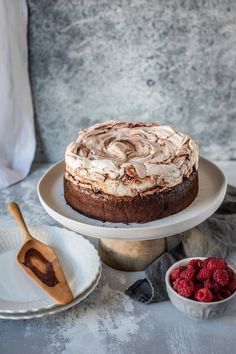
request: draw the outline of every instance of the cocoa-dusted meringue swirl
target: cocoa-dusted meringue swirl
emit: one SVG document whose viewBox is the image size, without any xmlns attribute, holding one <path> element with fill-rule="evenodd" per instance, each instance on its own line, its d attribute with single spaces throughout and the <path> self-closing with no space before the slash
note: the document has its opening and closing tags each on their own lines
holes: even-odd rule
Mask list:
<svg viewBox="0 0 236 354">
<path fill-rule="evenodd" d="M 79 184 L 87 188 L 118 196 L 135 196 L 139 194 L 149 194 L 169 188 L 173 187 L 182 182 L 183 177 L 189 177 L 192 172 L 198 169 L 198 148 L 195 142 L 188 136 L 177 132 L 169 126 L 152 123 L 124 122 L 125 121 L 110 121 L 94 125 L 87 129 L 81 130 L 77 141 L 73 142 L 67 147 L 65 157 L 66 169 L 66 173 L 65 177 L 72 180 L 75 184 Z"/>
</svg>

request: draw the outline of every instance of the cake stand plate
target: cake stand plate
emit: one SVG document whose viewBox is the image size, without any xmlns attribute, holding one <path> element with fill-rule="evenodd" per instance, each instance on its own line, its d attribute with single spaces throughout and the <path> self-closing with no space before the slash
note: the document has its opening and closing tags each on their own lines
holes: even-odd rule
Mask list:
<svg viewBox="0 0 236 354">
<path fill-rule="evenodd" d="M 63 161 L 59 162 L 51 167 L 42 177 L 38 184 L 38 194 L 40 202 L 47 213 L 53 218 L 64 226 L 83 235 L 94 237 L 101 239 L 100 244 L 100 253 L 103 260 L 110 265 L 116 268 L 128 270 L 138 270 L 143 269 L 165 250 L 165 237 L 183 232 L 196 226 L 202 222 L 215 212 L 222 202 L 226 192 L 227 184 L 224 175 L 221 171 L 215 164 L 200 156 L 199 165 L 199 191 L 197 197 L 191 205 L 182 211 L 178 213 L 159 220 L 142 224 L 133 223 L 129 224 L 105 222 L 99 221 L 85 216 L 75 211 L 66 203 L 63 193 L 63 178 L 65 166 Z"/>
</svg>

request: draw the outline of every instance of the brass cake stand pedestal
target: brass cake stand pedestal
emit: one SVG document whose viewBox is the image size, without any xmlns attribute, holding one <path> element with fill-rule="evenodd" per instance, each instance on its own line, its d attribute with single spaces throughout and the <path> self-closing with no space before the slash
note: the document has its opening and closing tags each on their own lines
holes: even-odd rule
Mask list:
<svg viewBox="0 0 236 354">
<path fill-rule="evenodd" d="M 159 239 L 140 241 L 128 241 L 108 239 L 100 239 L 99 244 L 99 252 L 102 259 L 106 264 L 113 268 L 125 271 L 140 271 L 145 269 L 159 256 L 166 250 L 166 238 L 159 238 Z"/>
<path fill-rule="evenodd" d="M 42 177 L 38 185 L 38 193 L 39 199 L 46 212 L 57 221 L 66 227 L 82 235 L 93 237 L 100 239 L 100 254 L 103 261 L 110 266 L 117 269 L 129 271 L 134 271 L 143 270 L 165 251 L 166 247 L 166 237 L 178 234 L 197 226 L 215 212 L 223 201 L 226 191 L 227 185 L 224 175 L 216 165 L 207 159 L 200 157 L 199 162 L 199 189 L 198 196 L 192 204 L 181 212 L 159 220 L 144 224 L 131 224 L 127 225 L 120 223 L 112 223 L 95 220 L 74 211 L 70 206 L 66 204 L 63 194 L 63 180 L 65 165 L 63 160 L 50 168 Z"/>
</svg>

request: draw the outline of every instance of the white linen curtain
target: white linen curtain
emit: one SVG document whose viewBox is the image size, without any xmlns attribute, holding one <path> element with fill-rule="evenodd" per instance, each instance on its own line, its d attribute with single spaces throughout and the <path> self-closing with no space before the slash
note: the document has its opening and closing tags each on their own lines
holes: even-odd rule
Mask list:
<svg viewBox="0 0 236 354">
<path fill-rule="evenodd" d="M 32 103 L 28 71 L 27 29 L 27 21 L 28 17 L 26 0 L 0 0 L 0 189 L 16 182 L 24 178 L 29 172 L 35 153 L 35 138 Z"/>
</svg>

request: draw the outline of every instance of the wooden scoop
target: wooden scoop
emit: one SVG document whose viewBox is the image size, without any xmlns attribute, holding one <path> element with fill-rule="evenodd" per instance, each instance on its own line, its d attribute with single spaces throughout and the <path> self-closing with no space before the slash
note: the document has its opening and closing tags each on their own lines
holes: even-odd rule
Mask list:
<svg viewBox="0 0 236 354">
<path fill-rule="evenodd" d="M 57 302 L 61 304 L 65 304 L 69 303 L 74 299 L 65 277 L 54 250 L 47 245 L 39 241 L 32 237 L 27 228 L 18 205 L 14 202 L 8 203 L 8 209 L 23 231 L 26 237 L 26 241 L 17 255 L 17 260 L 24 271 Z"/>
</svg>

